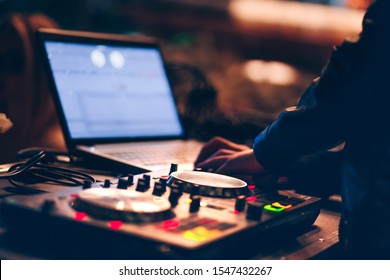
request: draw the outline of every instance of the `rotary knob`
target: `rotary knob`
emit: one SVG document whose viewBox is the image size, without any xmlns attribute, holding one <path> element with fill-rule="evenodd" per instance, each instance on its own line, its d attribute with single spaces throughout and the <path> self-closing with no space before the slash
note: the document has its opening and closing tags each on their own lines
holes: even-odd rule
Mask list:
<svg viewBox="0 0 390 280">
<path fill-rule="evenodd" d="M 244 195 L 240 195 L 236 198 L 235 209 L 239 212 L 243 212 L 245 208 L 246 202 L 246 196 Z"/>
<path fill-rule="evenodd" d="M 134 181 L 134 175 L 133 174 L 129 174 L 127 178 L 127 185 L 129 186 L 133 185 Z"/>
<path fill-rule="evenodd" d="M 88 189 L 92 187 L 92 182 L 88 180 L 85 180 L 83 183 L 82 189 Z"/>
<path fill-rule="evenodd" d="M 45 199 L 47 200 L 44 200 L 41 206 L 41 208 L 42 212 L 47 213 L 49 213 L 56 209 L 56 204 L 54 200 L 50 199 Z"/>
<path fill-rule="evenodd" d="M 248 220 L 252 220 L 259 221 L 261 217 L 263 211 L 264 203 L 258 201 L 248 202 L 247 207 L 246 217 Z"/>
<path fill-rule="evenodd" d="M 143 178 L 150 186 L 151 176 L 148 174 L 144 174 L 143 177 Z"/>
<path fill-rule="evenodd" d="M 193 198 L 195 196 L 199 196 L 200 194 L 200 189 L 199 185 L 195 184 L 194 183 L 191 187 L 190 194 L 190 198 Z"/>
<path fill-rule="evenodd" d="M 171 163 L 170 168 L 169 175 L 172 174 L 172 173 L 177 171 L 178 169 L 178 164 L 174 163 Z"/>
<path fill-rule="evenodd" d="M 109 179 L 105 179 L 103 186 L 103 188 L 110 188 L 111 184 L 111 181 Z"/>
<path fill-rule="evenodd" d="M 161 177 L 159 180 L 164 187 L 165 188 L 167 184 L 167 180 L 169 179 Z"/>
<path fill-rule="evenodd" d="M 182 193 L 183 193 L 184 183 L 184 182 L 180 180 L 177 180 L 174 182 L 170 185 L 168 185 L 172 188 L 170 189 L 176 189 L 180 191 Z"/>
<path fill-rule="evenodd" d="M 139 178 L 137 184 L 136 191 L 142 192 L 146 192 L 149 188 L 151 183 L 146 180 L 142 178 Z"/>
<path fill-rule="evenodd" d="M 194 213 L 198 212 L 200 208 L 200 204 L 201 198 L 199 195 L 193 195 L 191 198 L 190 208 L 189 209 L 190 213 Z"/>
<path fill-rule="evenodd" d="M 176 207 L 178 203 L 180 196 L 181 198 L 182 193 L 177 189 L 171 188 L 170 194 L 168 199 L 171 204 L 172 207 Z"/>
<path fill-rule="evenodd" d="M 165 186 L 160 182 L 155 182 L 154 188 L 152 194 L 158 196 L 162 196 L 166 191 L 166 184 Z"/>
<path fill-rule="evenodd" d="M 128 186 L 127 181 L 128 180 L 122 179 L 118 179 L 118 183 L 117 187 L 118 189 L 122 189 L 126 190 Z"/>
</svg>

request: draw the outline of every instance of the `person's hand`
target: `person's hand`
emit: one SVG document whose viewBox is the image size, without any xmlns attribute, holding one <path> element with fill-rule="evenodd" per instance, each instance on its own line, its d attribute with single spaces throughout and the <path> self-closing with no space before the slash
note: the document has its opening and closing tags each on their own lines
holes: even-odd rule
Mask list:
<svg viewBox="0 0 390 280">
<path fill-rule="evenodd" d="M 0 133 L 4 133 L 8 131 L 13 125 L 13 123 L 8 119 L 6 115 L 2 113 L 0 113 Z"/>
<path fill-rule="evenodd" d="M 218 173 L 230 175 L 252 175 L 264 173 L 263 167 L 257 162 L 252 149 L 244 145 L 240 145 L 219 137 L 217 137 L 206 143 L 201 151 L 195 163 L 195 168 L 209 169 L 213 169 Z"/>
<path fill-rule="evenodd" d="M 239 151 L 242 151 L 250 149 L 248 146 L 244 145 L 237 144 L 221 137 L 215 137 L 212 139 L 204 145 L 197 158 L 194 164 L 196 166 L 201 163 L 205 162 L 208 159 L 232 154 Z"/>
</svg>

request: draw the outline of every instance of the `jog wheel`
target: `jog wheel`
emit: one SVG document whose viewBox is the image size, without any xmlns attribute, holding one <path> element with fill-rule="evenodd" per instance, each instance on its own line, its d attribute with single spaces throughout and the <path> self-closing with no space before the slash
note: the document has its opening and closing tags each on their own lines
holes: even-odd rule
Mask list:
<svg viewBox="0 0 390 280">
<path fill-rule="evenodd" d="M 118 189 L 106 189 L 94 188 L 81 191 L 78 195 L 72 206 L 78 211 L 82 211 L 95 218 L 105 220 L 119 220 L 127 222 L 140 223 L 154 222 L 172 218 L 174 216 L 171 210 L 171 206 L 168 200 L 162 197 L 155 196 L 148 194 L 133 191 Z"/>
<path fill-rule="evenodd" d="M 232 198 L 236 197 L 240 195 L 247 195 L 249 191 L 248 190 L 246 182 L 243 181 L 236 178 L 224 175 L 212 173 L 196 171 L 176 171 L 171 174 L 167 182 L 169 187 L 180 188 L 185 192 L 192 194 L 198 194 L 202 196 L 215 197 L 228 198 Z"/>
</svg>

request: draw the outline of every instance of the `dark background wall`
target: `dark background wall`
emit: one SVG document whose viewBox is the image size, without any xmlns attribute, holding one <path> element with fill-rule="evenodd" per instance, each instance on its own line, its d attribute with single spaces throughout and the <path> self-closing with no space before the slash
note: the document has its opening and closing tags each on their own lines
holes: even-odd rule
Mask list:
<svg viewBox="0 0 390 280">
<path fill-rule="evenodd" d="M 257 127 L 263 127 L 274 119 L 282 109 L 294 105 L 304 90 L 313 78 L 319 75 L 334 45 L 340 43 L 346 33 L 345 26 L 341 24 L 325 34 L 319 29 L 317 33 L 309 19 L 302 25 L 297 27 L 290 24 L 268 23 L 259 18 L 260 22 L 247 26 L 242 22 L 238 22 L 232 13 L 229 0 L 0 0 L 0 19 L 9 14 L 18 12 L 29 13 L 42 13 L 54 19 L 62 28 L 67 29 L 128 34 L 142 34 L 159 38 L 166 60 L 171 63 L 184 63 L 195 66 L 206 75 L 218 92 L 217 99 L 218 110 L 233 119 L 256 120 Z M 312 0 L 303 2 L 320 3 L 317 8 L 327 10 L 330 21 L 333 13 L 326 8 L 337 6 L 345 6 L 348 0 Z M 278 14 L 284 8 L 277 5 L 274 12 Z M 291 1 L 274 1 L 287 4 Z"/>
</svg>

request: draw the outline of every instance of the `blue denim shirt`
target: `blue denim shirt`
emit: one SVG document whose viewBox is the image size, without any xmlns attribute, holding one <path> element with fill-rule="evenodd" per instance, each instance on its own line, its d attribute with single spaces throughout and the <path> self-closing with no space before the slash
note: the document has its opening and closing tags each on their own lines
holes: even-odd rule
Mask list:
<svg viewBox="0 0 390 280">
<path fill-rule="evenodd" d="M 390 0 L 377 0 L 368 9 L 363 21 L 363 30 L 358 39 L 345 41 L 342 45 L 334 48 L 329 61 L 322 73 L 307 89 L 296 107 L 288 109 L 281 113 L 277 120 L 257 136 L 254 145 L 254 152 L 257 159 L 264 167 L 270 171 L 282 174 L 296 161 L 303 156 L 326 150 L 345 142 L 342 158 L 342 179 L 343 219 L 341 240 L 347 249 L 354 254 L 377 257 L 390 256 Z"/>
</svg>

